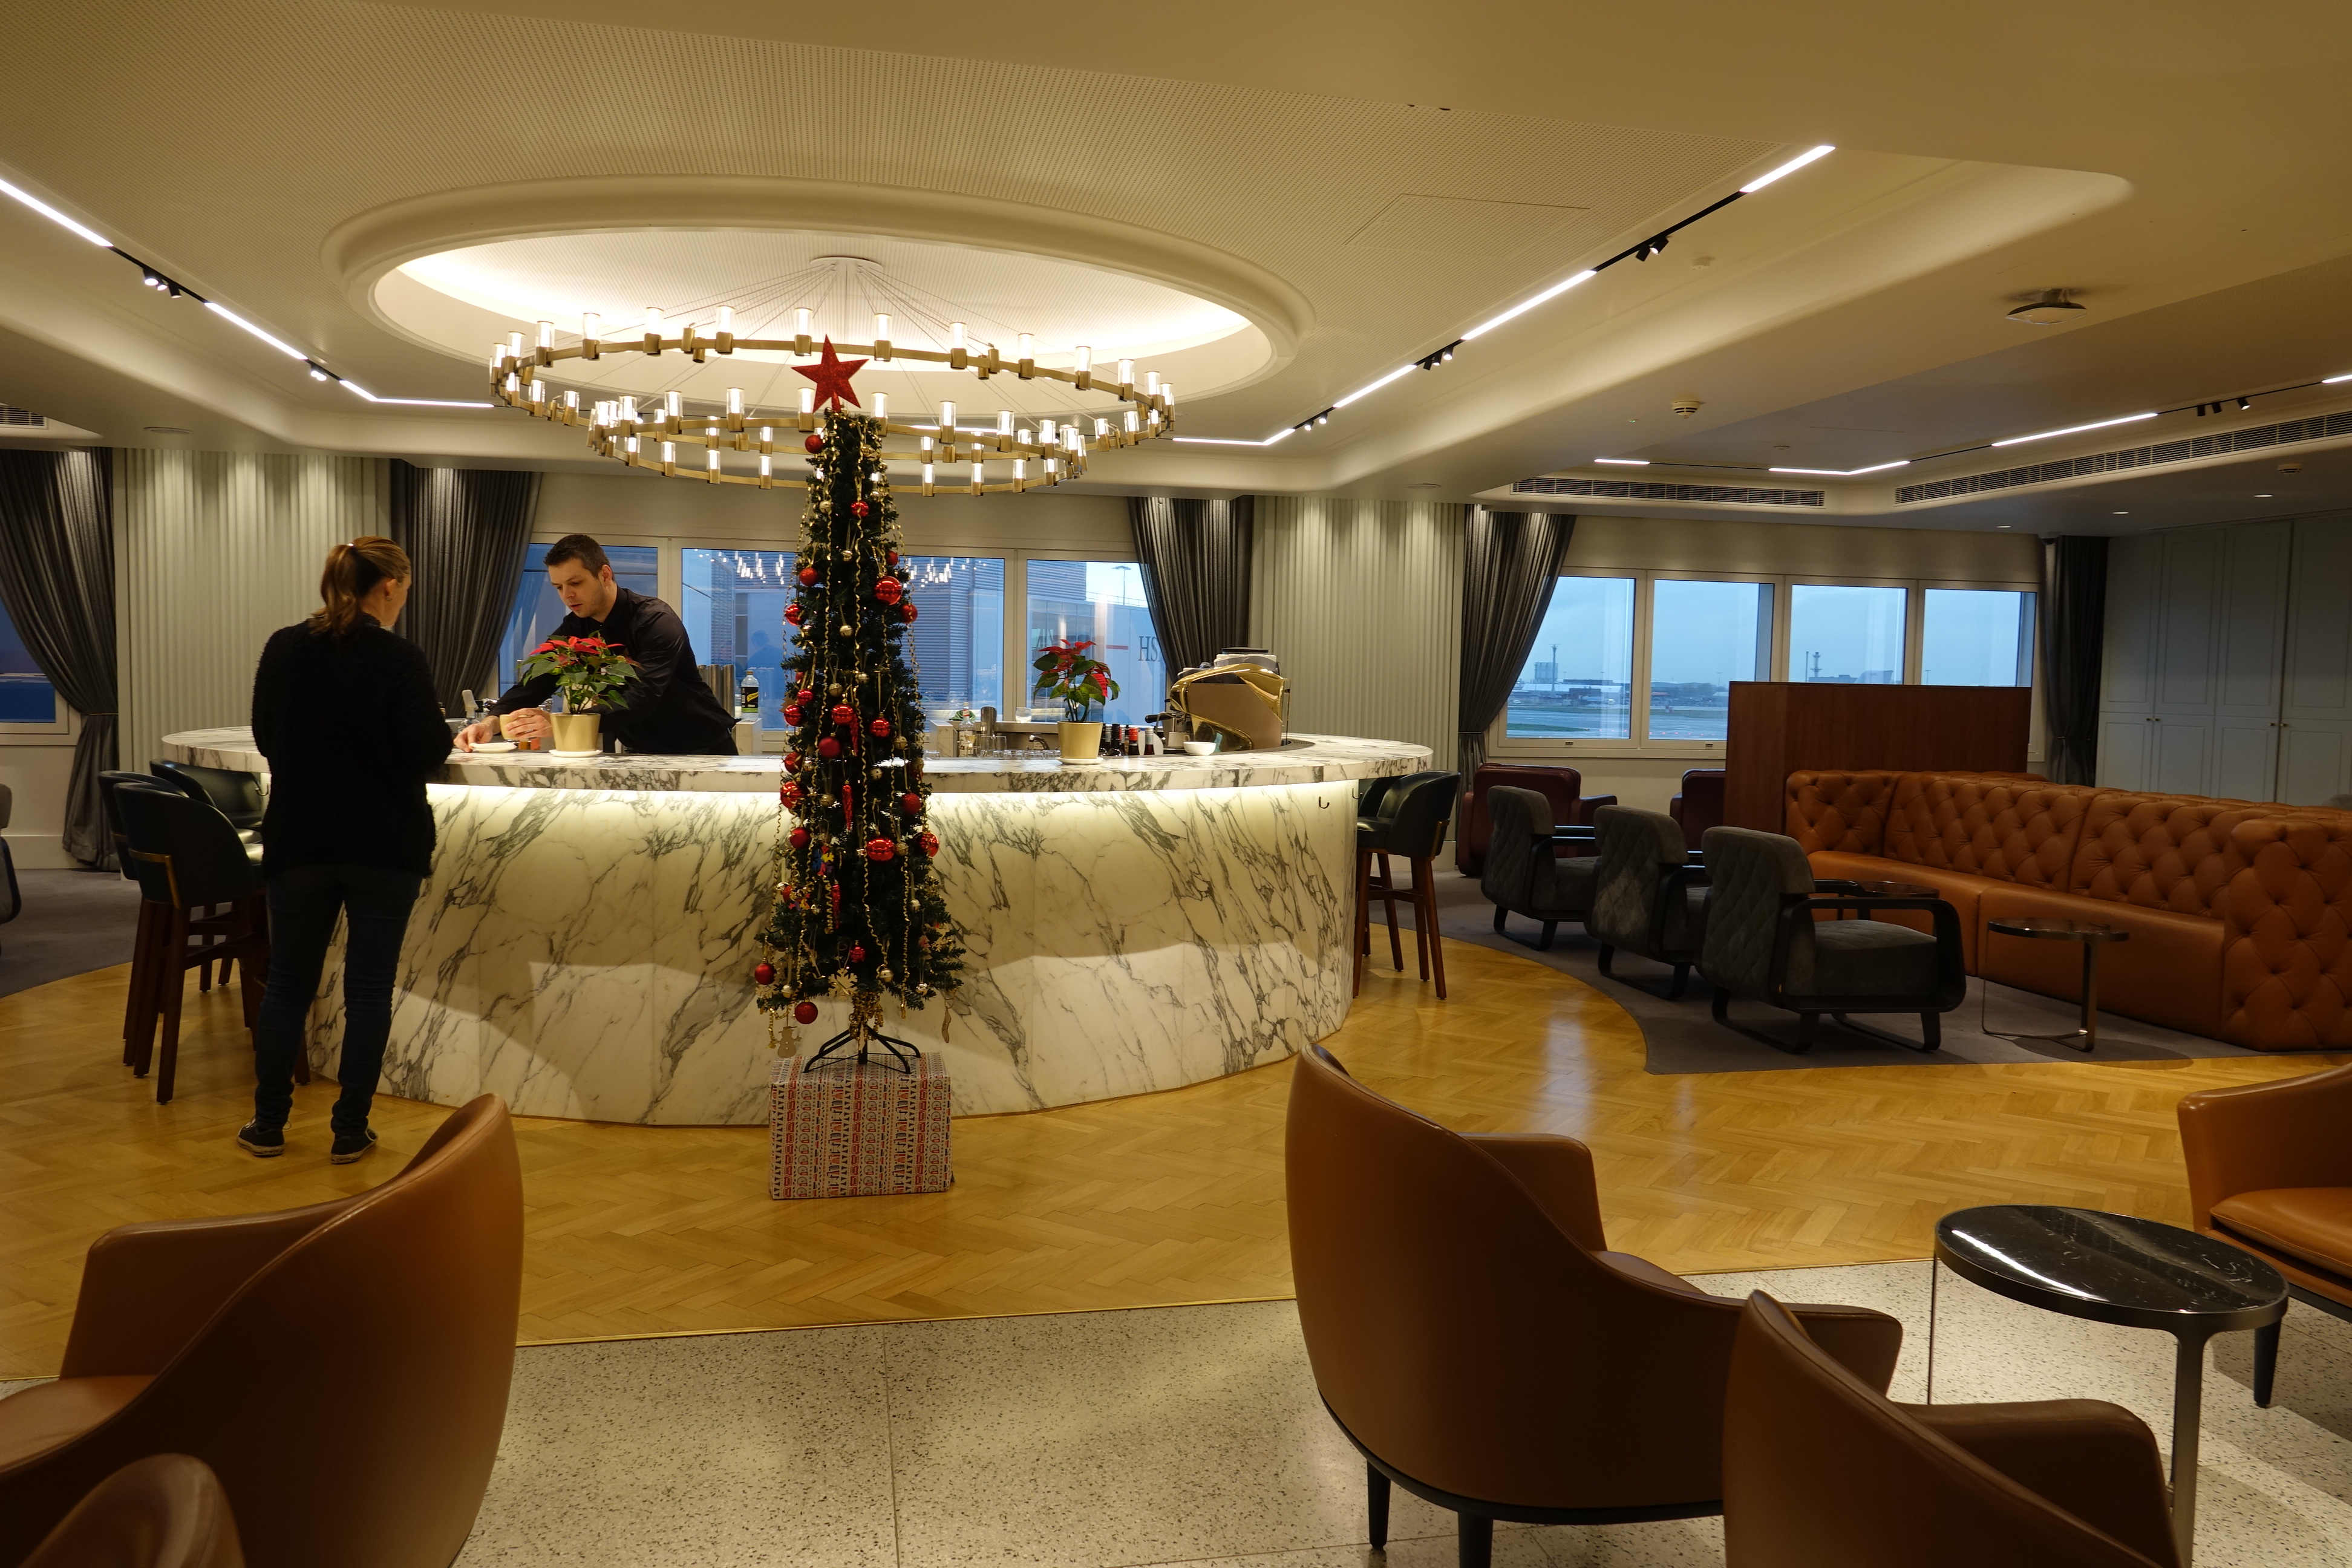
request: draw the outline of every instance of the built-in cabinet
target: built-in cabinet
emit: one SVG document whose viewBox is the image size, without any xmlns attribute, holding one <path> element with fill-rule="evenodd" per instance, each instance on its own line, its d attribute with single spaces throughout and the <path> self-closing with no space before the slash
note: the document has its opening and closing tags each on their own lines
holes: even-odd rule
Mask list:
<svg viewBox="0 0 2352 1568">
<path fill-rule="evenodd" d="M 2102 786 L 2313 805 L 2352 788 L 2352 517 L 2336 516 L 2175 530 L 2115 540 L 2109 553 L 2097 778 Z"/>
</svg>

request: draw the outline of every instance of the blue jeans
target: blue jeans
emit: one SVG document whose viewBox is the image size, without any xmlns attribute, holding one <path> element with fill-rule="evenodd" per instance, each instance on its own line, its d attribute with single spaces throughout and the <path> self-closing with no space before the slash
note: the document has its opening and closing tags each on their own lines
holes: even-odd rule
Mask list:
<svg viewBox="0 0 2352 1568">
<path fill-rule="evenodd" d="M 394 984 L 406 925 L 423 880 L 414 874 L 373 866 L 332 865 L 302 867 L 271 875 L 267 881 L 271 961 L 256 1032 L 255 1121 L 266 1128 L 282 1128 L 292 1108 L 293 1068 L 303 1045 L 308 1010 L 318 990 L 339 910 L 348 917 L 344 972 L 344 1029 L 338 1076 L 341 1090 L 331 1118 L 335 1134 L 355 1134 L 365 1130 L 389 1033 Z"/>
</svg>

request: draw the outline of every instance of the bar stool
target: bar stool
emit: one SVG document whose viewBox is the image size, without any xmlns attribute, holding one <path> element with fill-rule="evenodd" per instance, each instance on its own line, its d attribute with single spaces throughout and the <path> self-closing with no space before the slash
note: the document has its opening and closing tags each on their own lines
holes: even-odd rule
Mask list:
<svg viewBox="0 0 2352 1568">
<path fill-rule="evenodd" d="M 113 796 L 145 900 L 159 906 L 150 922 L 145 994 L 135 985 L 131 1063 L 136 1075 L 144 1077 L 153 1058 L 154 1033 L 160 1018 L 163 1038 L 155 1100 L 165 1104 L 173 1098 L 185 968 L 225 956 L 245 964 L 241 997 L 247 1033 L 256 1027 L 268 962 L 267 910 L 261 874 L 228 820 L 214 807 L 154 783 L 127 783 L 115 787 Z M 201 917 L 195 912 L 212 906 L 228 906 L 226 916 Z M 298 1058 L 298 1076 L 308 1078 Z"/>
<path fill-rule="evenodd" d="M 250 847 L 257 843 L 256 834 L 266 813 L 266 797 L 257 773 L 185 763 L 165 759 L 151 759 L 149 774 L 194 799 L 206 801 L 226 816 Z M 209 991 L 215 977 L 211 960 L 198 965 L 199 990 Z M 233 961 L 221 958 L 219 978 L 224 986 L 229 982 Z"/>
<path fill-rule="evenodd" d="M 0 837 L 0 873 L 5 873 L 5 902 L 0 902 L 0 925 L 12 921 L 21 912 L 21 893 L 9 847 L 5 837 Z M 13 792 L 7 785 L 0 784 L 0 830 L 5 830 L 12 818 Z"/>
<path fill-rule="evenodd" d="M 162 940 L 153 929 L 161 904 L 142 896 L 138 911 L 131 982 L 126 993 L 122 1023 L 123 1061 L 126 1066 L 134 1064 L 133 1032 L 142 1000 L 151 987 L 149 966 L 154 944 Z M 127 785 L 143 788 L 158 787 L 152 776 L 126 771 L 108 770 L 97 773 L 103 812 L 109 828 L 121 877 L 139 883 L 141 866 L 131 858 L 129 840 L 123 829 L 115 797 L 118 788 Z"/>
<path fill-rule="evenodd" d="M 1365 960 L 1370 949 L 1369 903 L 1373 897 L 1381 898 L 1386 909 L 1394 965 L 1402 973 L 1402 958 L 1396 915 L 1396 899 L 1402 894 L 1413 900 L 1420 978 L 1434 980 L 1439 999 L 1447 995 L 1433 887 L 1433 861 L 1442 847 L 1461 781 L 1457 773 L 1425 772 L 1397 781 L 1381 796 L 1376 816 L 1358 822 L 1355 992 L 1360 993 Z M 1410 864 L 1413 879 L 1409 889 L 1396 886 L 1389 856 L 1402 856 Z M 1379 877 L 1374 879 L 1371 861 L 1380 858 Z"/>
</svg>

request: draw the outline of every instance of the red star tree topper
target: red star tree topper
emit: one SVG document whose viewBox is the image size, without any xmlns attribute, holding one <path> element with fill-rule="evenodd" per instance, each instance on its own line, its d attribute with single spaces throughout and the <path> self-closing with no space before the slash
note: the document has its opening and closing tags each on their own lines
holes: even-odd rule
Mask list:
<svg viewBox="0 0 2352 1568">
<path fill-rule="evenodd" d="M 816 401 L 821 405 L 829 405 L 834 411 L 838 411 L 844 399 L 853 405 L 861 405 L 851 384 L 851 377 L 868 362 L 864 360 L 844 361 L 838 358 L 828 336 L 823 342 L 820 362 L 814 366 L 794 366 L 797 373 L 808 377 L 816 384 Z"/>
</svg>

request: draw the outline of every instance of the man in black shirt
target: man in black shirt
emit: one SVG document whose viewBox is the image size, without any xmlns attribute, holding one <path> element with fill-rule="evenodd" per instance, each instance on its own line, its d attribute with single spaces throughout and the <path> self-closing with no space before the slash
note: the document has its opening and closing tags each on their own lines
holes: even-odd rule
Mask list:
<svg viewBox="0 0 2352 1568">
<path fill-rule="evenodd" d="M 700 678 L 686 628 L 669 605 L 616 585 L 605 552 L 592 537 L 573 533 L 551 547 L 545 559 L 549 580 L 570 612 L 551 636 L 598 636 L 620 647 L 636 664 L 636 675 L 603 708 L 601 730 L 639 753 L 734 755 L 733 720 Z M 507 716 L 509 735 L 543 739 L 552 729 L 540 705 L 557 687 L 553 675 L 522 680 L 504 693 L 490 711 Z M 498 738 L 498 721 L 492 717 L 469 727 L 458 735 L 457 746 L 469 752 L 477 742 Z"/>
</svg>

